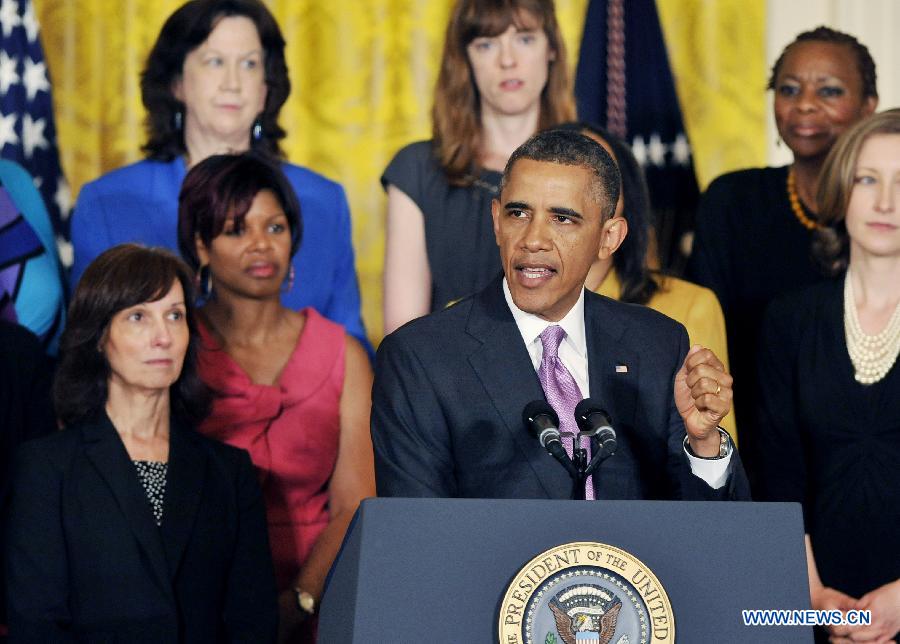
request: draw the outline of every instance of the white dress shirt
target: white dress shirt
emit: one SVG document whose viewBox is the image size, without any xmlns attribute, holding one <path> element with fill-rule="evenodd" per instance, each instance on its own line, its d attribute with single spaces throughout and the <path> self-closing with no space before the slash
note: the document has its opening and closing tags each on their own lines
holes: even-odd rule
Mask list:
<svg viewBox="0 0 900 644">
<path fill-rule="evenodd" d="M 558 322 L 549 322 L 535 315 L 521 310 L 514 303 L 505 277 L 503 283 L 504 296 L 530 356 L 535 372 L 539 369 L 544 349 L 539 335 L 549 326 L 555 324 L 562 327 L 567 334 L 558 348 L 558 357 L 572 375 L 585 399 L 590 396 L 587 346 L 584 313 L 584 288 L 572 309 Z M 719 489 L 726 483 L 731 471 L 732 446 L 730 440 L 726 457 L 718 459 L 704 459 L 692 455 L 685 450 L 693 474 L 703 480 L 714 489 Z"/>
</svg>

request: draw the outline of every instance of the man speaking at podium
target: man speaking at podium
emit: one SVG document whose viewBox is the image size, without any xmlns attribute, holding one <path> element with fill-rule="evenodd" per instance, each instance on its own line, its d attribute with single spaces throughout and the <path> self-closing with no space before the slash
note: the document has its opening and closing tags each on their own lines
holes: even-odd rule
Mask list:
<svg viewBox="0 0 900 644">
<path fill-rule="evenodd" d="M 523 424 L 523 408 L 536 398 L 549 400 L 559 417 L 560 430 L 576 430 L 573 411 L 578 401 L 589 396 L 603 404 L 617 435 L 617 450 L 586 480 L 586 499 L 749 499 L 749 488 L 740 460 L 727 435 L 716 426 L 731 408 L 732 380 L 711 350 L 689 346 L 684 326 L 646 307 L 620 303 L 584 290 L 584 282 L 593 261 L 613 254 L 627 233 L 627 223 L 613 215 L 621 186 L 616 164 L 599 144 L 575 132 L 554 130 L 536 134 L 512 154 L 504 172 L 500 195 L 492 204 L 493 225 L 504 273 L 483 290 L 442 311 L 412 321 L 384 339 L 378 351 L 372 409 L 372 429 L 378 496 L 508 498 L 570 498 L 573 484 L 568 471 L 549 454 Z"/>
</svg>

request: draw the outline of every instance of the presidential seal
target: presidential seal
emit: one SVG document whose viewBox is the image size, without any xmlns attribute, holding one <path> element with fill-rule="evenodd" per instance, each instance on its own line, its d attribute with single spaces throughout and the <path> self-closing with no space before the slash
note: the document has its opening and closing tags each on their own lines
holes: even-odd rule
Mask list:
<svg viewBox="0 0 900 644">
<path fill-rule="evenodd" d="M 635 557 L 619 548 L 597 542 L 576 542 L 557 546 L 538 555 L 522 568 L 508 587 L 499 610 L 499 644 L 671 644 L 675 642 L 674 619 L 670 602 L 663 588 L 651 570 Z"/>
</svg>

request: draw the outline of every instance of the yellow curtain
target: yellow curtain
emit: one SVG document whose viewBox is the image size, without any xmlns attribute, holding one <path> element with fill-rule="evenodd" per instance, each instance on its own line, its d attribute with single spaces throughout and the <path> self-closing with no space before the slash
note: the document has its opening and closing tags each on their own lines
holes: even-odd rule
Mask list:
<svg viewBox="0 0 900 644">
<path fill-rule="evenodd" d="M 293 90 L 280 119 L 289 134 L 284 146 L 291 161 L 308 166 L 344 184 L 353 212 L 355 245 L 365 321 L 374 341 L 381 336 L 381 285 L 384 197 L 377 178 L 395 151 L 406 143 L 429 135 L 432 92 L 445 26 L 452 0 L 356 0 L 336 3 L 325 0 L 270 0 L 269 5 L 284 31 Z M 140 158 L 144 115 L 140 100 L 139 75 L 149 49 L 167 16 L 181 3 L 176 0 L 35 0 L 53 87 L 60 150 L 64 168 L 75 195 L 82 184 L 107 171 Z M 701 185 L 727 170 L 765 163 L 764 32 L 765 0 L 657 0 Z M 576 61 L 587 0 L 557 0 L 557 9 L 572 63 Z"/>
<path fill-rule="evenodd" d="M 433 87 L 451 0 L 272 0 L 267 3 L 278 21 L 288 44 L 286 53 L 293 90 L 281 114 L 281 124 L 289 133 L 284 145 L 289 160 L 309 167 L 343 184 L 353 212 L 354 240 L 366 325 L 374 341 L 381 337 L 381 280 L 383 245 L 384 195 L 378 180 L 389 159 L 404 143 L 429 136 Z M 64 168 L 75 196 L 82 185 L 105 172 L 141 158 L 144 114 L 140 99 L 139 76 L 148 52 L 166 18 L 182 3 L 175 0 L 35 0 L 53 86 L 60 151 Z M 557 9 L 574 65 L 587 0 L 557 0 Z"/>
<path fill-rule="evenodd" d="M 695 170 L 702 191 L 717 175 L 735 169 L 766 165 L 765 122 L 767 103 L 765 89 L 766 82 L 765 53 L 765 0 L 656 0 L 686 126 L 693 150 Z"/>
</svg>

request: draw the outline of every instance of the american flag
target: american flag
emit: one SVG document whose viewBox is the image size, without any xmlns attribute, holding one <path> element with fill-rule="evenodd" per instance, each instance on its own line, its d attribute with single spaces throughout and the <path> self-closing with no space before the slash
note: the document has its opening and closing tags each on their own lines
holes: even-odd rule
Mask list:
<svg viewBox="0 0 900 644">
<path fill-rule="evenodd" d="M 71 198 L 68 185 L 62 173 L 56 139 L 50 81 L 39 36 L 39 28 L 32 0 L 0 0 L 0 156 L 17 162 L 29 171 L 43 198 L 59 242 L 68 238 L 67 220 L 71 207 Z"/>
<path fill-rule="evenodd" d="M 631 146 L 632 151 L 644 169 L 656 218 L 657 239 L 662 267 L 677 273 L 683 269 L 682 236 L 693 227 L 693 216 L 699 197 L 690 146 L 687 138 L 655 0 L 589 0 L 576 76 L 576 91 L 579 118 L 604 126 Z"/>
</svg>

